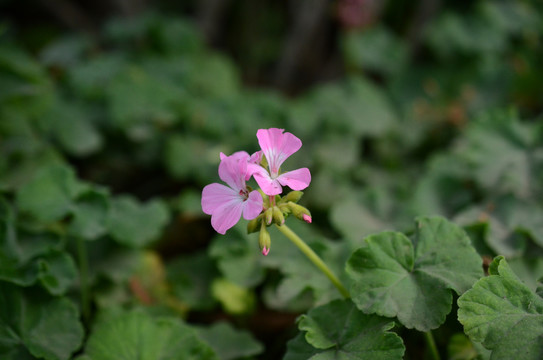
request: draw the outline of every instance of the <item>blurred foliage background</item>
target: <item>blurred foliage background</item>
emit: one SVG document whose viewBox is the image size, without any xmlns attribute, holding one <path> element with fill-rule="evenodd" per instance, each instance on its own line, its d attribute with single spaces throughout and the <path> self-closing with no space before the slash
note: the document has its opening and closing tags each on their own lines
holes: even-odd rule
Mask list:
<svg viewBox="0 0 543 360">
<path fill-rule="evenodd" d="M 257 151 L 256 129 L 282 127 L 302 139 L 304 147 L 284 165 L 289 168 L 310 167 L 313 179 L 302 201 L 314 214 L 314 224 L 298 229 L 341 271 L 344 260 L 364 235 L 385 229 L 410 230 L 416 215 L 443 215 L 465 226 L 482 256 L 505 255 L 527 283 L 535 285 L 536 275 L 543 273 L 543 207 L 541 203 L 543 174 L 543 3 L 535 0 L 458 1 L 296 0 L 242 0 L 166 1 L 124 0 L 90 2 L 58 0 L 24 1 L 0 0 L 0 192 L 16 210 L 19 227 L 34 234 L 60 233 L 88 239 L 95 309 L 128 302 L 163 305 L 184 314 L 190 321 L 209 324 L 227 318 L 250 331 L 267 346 L 263 358 L 276 359 L 283 351 L 297 313 L 334 297 L 323 280 L 281 240 L 272 238 L 272 252 L 283 256 L 260 258 L 256 239 L 244 235 L 243 225 L 216 238 L 199 205 L 202 187 L 217 180 L 218 152 Z M 34 284 L 35 278 L 13 278 L 15 270 L 4 263 L 0 279 L 18 284 Z M 42 250 L 17 258 L 16 268 L 53 255 Z M 77 252 L 69 242 L 60 247 L 69 254 Z M 254 349 L 237 357 L 254 355 Z"/>
</svg>

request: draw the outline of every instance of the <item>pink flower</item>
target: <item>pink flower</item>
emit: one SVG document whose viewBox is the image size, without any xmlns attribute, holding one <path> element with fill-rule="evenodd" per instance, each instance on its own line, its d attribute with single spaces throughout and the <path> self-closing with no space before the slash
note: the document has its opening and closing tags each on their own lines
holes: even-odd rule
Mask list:
<svg viewBox="0 0 543 360">
<path fill-rule="evenodd" d="M 242 214 L 245 220 L 251 220 L 257 217 L 261 213 L 263 206 L 263 200 L 261 194 L 257 191 L 253 191 L 249 192 L 246 186 L 246 179 L 249 156 L 246 152 L 241 151 L 228 156 L 221 153 L 221 162 L 219 166 L 219 176 L 228 186 L 216 183 L 210 184 L 203 188 L 201 203 L 203 212 L 211 216 L 211 223 L 213 227 L 218 233 L 223 234 L 238 222 Z"/>
<path fill-rule="evenodd" d="M 300 139 L 290 133 L 283 133 L 284 129 L 272 128 L 269 129 L 261 129 L 257 131 L 257 136 L 262 152 L 266 158 L 269 168 L 269 172 L 261 166 L 254 162 L 259 156 L 260 151 L 253 155 L 248 166 L 248 174 L 253 176 L 265 194 L 270 195 L 276 195 L 282 193 L 282 186 L 288 186 L 294 190 L 301 190 L 306 188 L 312 179 L 308 168 L 303 168 L 280 174 L 280 167 L 287 158 L 301 148 L 302 144 Z"/>
</svg>

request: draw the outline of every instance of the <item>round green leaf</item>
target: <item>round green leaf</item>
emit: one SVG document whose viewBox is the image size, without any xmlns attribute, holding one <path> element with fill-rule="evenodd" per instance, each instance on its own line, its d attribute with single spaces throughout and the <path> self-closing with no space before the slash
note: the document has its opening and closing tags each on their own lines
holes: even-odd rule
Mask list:
<svg viewBox="0 0 543 360">
<path fill-rule="evenodd" d="M 512 193 L 519 197 L 527 198 L 534 193 L 534 189 L 531 178 L 536 171 L 533 153 L 537 146 L 536 128 L 521 122 L 514 110 L 508 111 L 491 111 L 481 114 L 477 120 L 470 122 L 465 131 L 464 142 L 460 148 L 461 155 L 467 159 L 471 166 L 472 175 L 484 188 L 504 193 Z"/>
<path fill-rule="evenodd" d="M 5 283 L 0 283 L 0 358 L 5 359 L 4 355 L 22 354 L 28 352 L 37 357 L 49 360 L 58 360 L 69 359 L 71 354 L 80 347 L 83 339 L 83 328 L 79 320 L 79 314 L 75 305 L 66 298 L 52 298 L 35 289 L 22 290 L 21 288 Z M 25 359 L 21 357 L 11 357 L 8 359 Z"/>
<path fill-rule="evenodd" d="M 462 229 L 442 218 L 435 217 L 417 219 L 416 232 L 412 242 L 402 233 L 384 232 L 364 238 L 366 246 L 355 251 L 347 263 L 347 272 L 353 281 L 351 288 L 351 295 L 354 302 L 363 312 L 376 314 L 389 317 L 397 316 L 400 322 L 408 328 L 414 328 L 421 331 L 427 331 L 439 327 L 444 321 L 451 309 L 452 301 L 451 289 L 460 294 L 470 288 L 473 283 L 483 275 L 481 259 L 471 245 L 468 237 Z"/>
<path fill-rule="evenodd" d="M 339 359 L 362 360 L 401 359 L 405 350 L 402 340 L 397 334 L 388 331 L 395 325 L 391 320 L 374 315 L 367 315 L 358 310 L 350 300 L 336 300 L 328 304 L 310 310 L 307 314 L 300 317 L 298 323 L 299 329 L 306 332 L 305 339 L 300 335 L 288 344 L 285 360 L 296 360 L 300 359 L 325 360 Z"/>
<path fill-rule="evenodd" d="M 103 144 L 103 140 L 100 134 L 92 123 L 88 118 L 87 109 L 81 104 L 65 101 L 59 98 L 54 101 L 53 103 L 42 116 L 42 121 L 48 125 L 51 136 L 55 138 L 66 152 L 76 156 L 85 156 L 94 153 L 100 149 Z"/>
<path fill-rule="evenodd" d="M 69 227 L 69 232 L 74 235 L 89 240 L 94 240 L 103 235 L 107 232 L 106 225 L 106 220 L 109 209 L 109 198 L 106 192 L 98 189 L 92 189 L 92 190 L 81 195 L 75 202 L 73 212 L 73 218 Z"/>
<path fill-rule="evenodd" d="M 77 181 L 74 171 L 70 168 L 63 165 L 53 165 L 43 169 L 29 182 L 23 185 L 19 190 L 17 194 L 17 203 L 20 210 L 31 214 L 41 221 L 50 222 L 57 220 L 68 214 L 73 208 L 72 200 L 85 189 L 85 185 Z"/>
<path fill-rule="evenodd" d="M 130 360 L 134 359 L 145 360 L 213 360 L 217 358 L 212 349 L 196 335 L 194 330 L 175 318 L 153 318 L 142 312 L 135 311 L 114 316 L 109 316 L 99 321 L 90 336 L 86 345 L 85 354 L 92 360 Z"/>
<path fill-rule="evenodd" d="M 113 199 L 107 223 L 107 227 L 112 237 L 120 243 L 128 246 L 137 248 L 146 246 L 158 237 L 169 219 L 169 213 L 164 203 L 154 200 L 146 204 L 140 204 L 134 197 L 124 196 Z"/>
<path fill-rule="evenodd" d="M 22 286 L 29 286 L 33 284 L 39 279 L 44 287 L 53 295 L 63 294 L 74 281 L 77 275 L 76 267 L 72 258 L 66 253 L 61 251 L 63 240 L 57 235 L 50 233 L 32 233 L 16 227 L 14 211 L 5 203 L 1 203 L 4 207 L 0 209 L 0 247 L 0 279 L 12 283 Z"/>
<path fill-rule="evenodd" d="M 464 326 L 465 331 L 473 341 L 482 342 L 485 347 L 492 350 L 491 359 L 537 360 L 543 357 L 543 299 L 519 280 L 502 256 L 497 256 L 489 267 L 489 276 L 481 279 L 468 291 L 458 299 L 458 319 Z"/>
<path fill-rule="evenodd" d="M 38 277 L 43 285 L 51 295 L 59 295 L 64 294 L 77 278 L 78 274 L 76 264 L 71 256 L 64 252 L 53 252 L 38 259 L 39 272 Z"/>
<path fill-rule="evenodd" d="M 252 356 L 261 353 L 264 349 L 262 345 L 252 337 L 249 332 L 237 330 L 228 323 L 221 322 L 213 325 L 207 328 L 199 327 L 196 330 L 199 336 L 203 339 L 214 349 L 220 360 L 232 360 Z"/>
</svg>

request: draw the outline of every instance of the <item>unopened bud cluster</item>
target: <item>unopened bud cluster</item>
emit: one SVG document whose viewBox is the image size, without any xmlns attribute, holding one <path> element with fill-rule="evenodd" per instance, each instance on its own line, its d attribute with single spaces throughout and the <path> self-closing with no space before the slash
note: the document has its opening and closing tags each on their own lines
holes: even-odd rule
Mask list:
<svg viewBox="0 0 543 360">
<path fill-rule="evenodd" d="M 292 191 L 282 197 L 278 195 L 266 197 L 265 195 L 263 204 L 264 210 L 261 215 L 249 222 L 247 227 L 248 233 L 260 231 L 259 238 L 259 244 L 263 254 L 267 255 L 270 249 L 271 242 L 269 233 L 267 227 L 273 224 L 281 226 L 285 223 L 285 219 L 291 214 L 297 218 L 311 224 L 312 220 L 310 210 L 296 203 L 301 199 L 303 192 L 299 191 Z"/>
</svg>

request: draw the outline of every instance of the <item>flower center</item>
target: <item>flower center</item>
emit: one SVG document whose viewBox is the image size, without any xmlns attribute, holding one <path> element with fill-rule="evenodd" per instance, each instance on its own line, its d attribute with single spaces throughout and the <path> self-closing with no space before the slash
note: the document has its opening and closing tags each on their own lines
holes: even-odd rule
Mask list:
<svg viewBox="0 0 543 360">
<path fill-rule="evenodd" d="M 244 198 L 245 201 L 248 197 L 248 191 L 245 189 L 244 191 L 243 189 L 239 191 L 239 195 Z"/>
</svg>

